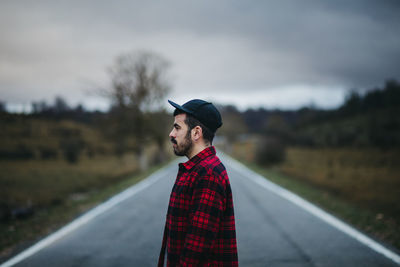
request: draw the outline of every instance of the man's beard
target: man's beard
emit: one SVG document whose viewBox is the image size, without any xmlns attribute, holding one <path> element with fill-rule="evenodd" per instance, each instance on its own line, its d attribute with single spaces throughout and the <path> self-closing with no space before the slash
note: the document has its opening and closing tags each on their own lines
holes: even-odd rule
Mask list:
<svg viewBox="0 0 400 267">
<path fill-rule="evenodd" d="M 188 156 L 192 148 L 191 131 L 188 130 L 188 131 L 182 143 L 181 144 L 177 144 L 176 140 L 172 138 L 171 137 L 171 142 L 178 145 L 173 147 L 175 155 L 180 156 Z"/>
</svg>

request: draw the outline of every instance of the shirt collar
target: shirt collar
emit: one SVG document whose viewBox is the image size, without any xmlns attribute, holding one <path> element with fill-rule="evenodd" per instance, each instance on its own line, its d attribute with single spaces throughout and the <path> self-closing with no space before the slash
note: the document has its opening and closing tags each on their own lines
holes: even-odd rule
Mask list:
<svg viewBox="0 0 400 267">
<path fill-rule="evenodd" d="M 196 165 L 203 160 L 208 157 L 216 154 L 216 151 L 214 146 L 209 146 L 203 150 L 186 162 L 184 163 L 180 163 L 179 166 L 181 168 L 186 168 L 184 169 L 189 170 L 192 168 Z"/>
</svg>

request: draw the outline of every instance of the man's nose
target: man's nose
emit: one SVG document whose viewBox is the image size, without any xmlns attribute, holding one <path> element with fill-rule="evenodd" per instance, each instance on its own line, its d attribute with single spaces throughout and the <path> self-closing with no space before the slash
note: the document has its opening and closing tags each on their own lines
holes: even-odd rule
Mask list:
<svg viewBox="0 0 400 267">
<path fill-rule="evenodd" d="M 175 137 L 174 134 L 174 130 L 172 130 L 169 134 L 170 139 L 172 137 L 176 138 Z"/>
</svg>

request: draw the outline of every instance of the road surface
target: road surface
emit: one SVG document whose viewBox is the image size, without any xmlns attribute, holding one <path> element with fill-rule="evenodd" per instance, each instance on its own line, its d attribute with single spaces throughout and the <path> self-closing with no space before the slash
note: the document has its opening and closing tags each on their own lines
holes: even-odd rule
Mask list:
<svg viewBox="0 0 400 267">
<path fill-rule="evenodd" d="M 385 249 L 364 236 L 288 192 L 266 181 L 230 158 L 220 155 L 227 168 L 234 196 L 239 259 L 239 266 L 364 266 L 398 266 L 399 256 Z M 107 202 L 25 252 L 0 266 L 91 266 L 95 267 L 108 266 L 156 266 L 162 237 L 169 196 L 177 171 L 177 162 L 174 162 L 135 187 Z"/>
</svg>

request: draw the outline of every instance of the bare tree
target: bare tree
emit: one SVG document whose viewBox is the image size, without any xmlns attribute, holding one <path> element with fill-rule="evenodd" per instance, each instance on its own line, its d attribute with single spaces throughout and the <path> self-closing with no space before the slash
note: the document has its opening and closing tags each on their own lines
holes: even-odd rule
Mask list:
<svg viewBox="0 0 400 267">
<path fill-rule="evenodd" d="M 113 66 L 109 69 L 110 71 L 112 82 L 112 92 L 113 104 L 119 107 L 129 107 L 137 109 L 143 112 L 150 110 L 159 110 L 161 106 L 161 102 L 169 91 L 169 84 L 166 76 L 166 72 L 170 64 L 161 56 L 152 52 L 142 51 L 119 55 L 115 61 Z"/>
<path fill-rule="evenodd" d="M 169 67 L 169 62 L 159 55 L 151 52 L 142 51 L 119 55 L 116 59 L 114 63 L 109 69 L 112 83 L 111 90 L 108 91 L 108 96 L 112 101 L 112 105 L 111 116 L 114 121 L 113 134 L 117 141 L 117 145 L 118 151 L 122 153 L 128 148 L 127 139 L 134 136 L 135 142 L 134 147 L 139 159 L 141 169 L 147 168 L 147 159 L 144 153 L 144 148 L 147 142 L 153 138 L 151 128 L 154 124 L 147 121 L 152 118 L 151 113 L 161 112 L 162 108 L 162 102 L 166 96 L 170 89 L 169 83 L 166 74 Z"/>
</svg>

